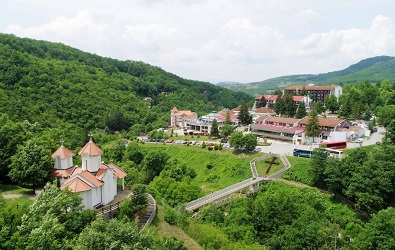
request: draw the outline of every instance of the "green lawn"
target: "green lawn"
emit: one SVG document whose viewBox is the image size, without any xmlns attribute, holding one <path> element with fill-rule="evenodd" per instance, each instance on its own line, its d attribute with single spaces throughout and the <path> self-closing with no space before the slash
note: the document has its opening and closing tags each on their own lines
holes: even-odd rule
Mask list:
<svg viewBox="0 0 395 250">
<path fill-rule="evenodd" d="M 263 155 L 260 153 L 245 153 L 226 149 L 219 151 L 208 151 L 208 148 L 202 149 L 202 147 L 190 145 L 190 146 L 174 144 L 160 144 L 146 143 L 141 145 L 144 150 L 151 150 L 155 149 L 164 150 L 170 157 L 170 161 L 177 159 L 178 164 L 183 164 L 194 169 L 197 175 L 192 181 L 194 183 L 200 186 L 205 193 L 216 191 L 251 177 L 252 176 L 249 163 L 253 159 Z"/>
<path fill-rule="evenodd" d="M 13 194 L 28 195 L 32 195 L 34 194 L 32 189 L 28 189 L 19 187 L 20 186 L 12 185 L 0 184 L 0 193 L 3 194 Z"/>
<path fill-rule="evenodd" d="M 292 156 L 287 156 L 288 159 L 292 167 L 286 172 L 283 176 L 284 179 L 293 180 L 299 182 L 301 182 L 308 185 L 312 185 L 313 175 L 310 173 L 311 169 L 311 159 L 307 158 L 298 157 Z"/>
<path fill-rule="evenodd" d="M 258 174 L 258 175 L 269 175 L 273 174 L 278 171 L 284 168 L 284 166 L 280 159 L 278 157 L 275 161 L 275 163 L 280 163 L 278 164 L 273 164 L 270 169 L 269 173 L 267 174 L 266 173 L 267 170 L 270 165 L 270 163 L 266 163 L 265 161 L 272 161 L 272 157 L 269 158 L 258 161 L 255 164 Z"/>
</svg>

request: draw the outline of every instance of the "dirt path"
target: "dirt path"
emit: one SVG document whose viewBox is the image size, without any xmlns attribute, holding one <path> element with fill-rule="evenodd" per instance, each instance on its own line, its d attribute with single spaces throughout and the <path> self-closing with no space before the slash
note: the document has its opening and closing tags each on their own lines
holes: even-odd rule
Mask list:
<svg viewBox="0 0 395 250">
<path fill-rule="evenodd" d="M 3 199 L 8 199 L 23 198 L 28 198 L 33 200 L 36 196 L 34 195 L 17 194 L 15 194 L 9 193 L 11 194 L 2 194 Z"/>
<path fill-rule="evenodd" d="M 279 181 L 295 186 L 300 187 L 313 188 L 315 187 L 312 187 L 306 184 L 299 182 L 288 180 L 281 178 L 277 179 L 274 181 Z"/>
<path fill-rule="evenodd" d="M 158 205 L 157 208 L 158 208 L 157 212 L 158 226 L 159 230 L 158 231 L 158 235 L 161 237 L 174 237 L 184 242 L 184 244 L 188 249 L 193 250 L 202 250 L 203 248 L 199 246 L 199 245 L 195 240 L 190 237 L 182 230 L 179 227 L 173 226 L 169 224 L 163 219 L 164 209 L 163 207 Z"/>
</svg>

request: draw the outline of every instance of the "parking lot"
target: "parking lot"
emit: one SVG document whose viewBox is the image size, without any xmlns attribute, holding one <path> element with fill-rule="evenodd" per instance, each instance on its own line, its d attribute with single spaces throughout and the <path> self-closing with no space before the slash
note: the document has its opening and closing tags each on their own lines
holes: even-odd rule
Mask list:
<svg viewBox="0 0 395 250">
<path fill-rule="evenodd" d="M 272 145 L 267 146 L 257 146 L 257 151 L 263 153 L 273 153 L 283 155 L 292 155 L 294 149 L 297 148 L 312 150 L 315 148 L 319 147 L 319 143 L 314 143 L 311 145 L 305 145 L 293 144 L 286 142 L 271 140 L 266 141 Z M 385 134 L 385 129 L 382 127 L 378 127 L 376 132 L 372 134 L 369 138 L 362 138 L 362 142 L 347 142 L 347 148 L 354 148 L 364 146 L 372 145 L 377 143 L 381 143 L 382 139 Z M 179 129 L 173 131 L 173 134 L 177 134 L 180 138 L 180 139 L 169 142 L 169 140 L 167 143 L 183 144 L 187 144 L 189 141 L 191 145 L 201 146 L 202 142 L 197 138 L 194 140 L 184 140 L 182 136 L 183 136 L 185 131 Z M 217 141 L 206 141 L 205 143 L 212 146 L 216 143 L 220 143 Z M 229 148 L 229 143 L 223 143 L 223 148 Z M 315 140 L 318 141 L 318 138 Z"/>
</svg>

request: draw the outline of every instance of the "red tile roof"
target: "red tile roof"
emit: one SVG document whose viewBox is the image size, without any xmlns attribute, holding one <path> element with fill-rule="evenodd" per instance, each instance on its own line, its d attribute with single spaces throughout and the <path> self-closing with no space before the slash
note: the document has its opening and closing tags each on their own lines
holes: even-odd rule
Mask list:
<svg viewBox="0 0 395 250">
<path fill-rule="evenodd" d="M 63 159 L 67 158 L 69 155 L 74 156 L 74 153 L 73 152 L 62 145 L 63 146 L 61 146 L 50 156 L 53 158 L 59 157 Z"/>
<path fill-rule="evenodd" d="M 83 171 L 78 175 L 81 176 L 93 184 L 94 186 L 99 187 L 103 185 L 104 183 L 96 178 L 93 174 L 88 171 Z"/>
<path fill-rule="evenodd" d="M 61 187 L 61 191 L 62 190 L 66 188 L 67 188 L 72 192 L 82 192 L 87 191 L 93 188 L 83 180 L 79 178 L 76 178 L 69 182 L 68 182 Z"/>
<path fill-rule="evenodd" d="M 269 117 L 266 121 L 267 122 L 279 123 L 294 124 L 300 120 L 293 118 L 278 117 L 273 116 Z"/>
<path fill-rule="evenodd" d="M 333 128 L 340 124 L 343 120 L 339 119 L 334 119 L 318 117 L 318 121 L 320 126 L 323 127 L 333 127 Z M 298 122 L 302 125 L 307 125 L 308 121 L 309 121 L 309 117 L 307 116 Z"/>
<path fill-rule="evenodd" d="M 304 131 L 305 128 L 303 127 L 298 126 L 294 127 L 286 126 L 281 126 L 266 124 L 251 124 L 251 129 L 253 130 L 258 129 L 266 131 L 270 131 L 282 133 L 298 133 Z"/>
<path fill-rule="evenodd" d="M 91 156 L 95 156 L 100 154 L 104 152 L 94 143 L 94 142 L 90 140 L 79 152 L 78 154 L 80 155 L 87 154 Z"/>
<path fill-rule="evenodd" d="M 115 175 L 119 178 L 123 178 L 127 175 L 126 174 L 124 171 L 114 164 L 111 163 L 107 165 L 109 166 L 109 167 L 114 170 Z"/>
<path fill-rule="evenodd" d="M 71 176 L 76 168 L 75 167 L 71 167 L 67 169 L 53 169 L 53 173 L 55 177 L 62 178 L 67 178 Z"/>
<path fill-rule="evenodd" d="M 298 102 L 299 102 L 303 101 L 304 97 L 305 96 L 292 96 L 293 100 L 293 101 Z"/>
<path fill-rule="evenodd" d="M 259 108 L 254 111 L 257 113 L 266 113 L 271 114 L 276 113 L 271 109 L 267 108 L 263 107 L 264 108 Z"/>
<path fill-rule="evenodd" d="M 254 121 L 261 123 L 270 116 L 261 116 Z"/>
</svg>

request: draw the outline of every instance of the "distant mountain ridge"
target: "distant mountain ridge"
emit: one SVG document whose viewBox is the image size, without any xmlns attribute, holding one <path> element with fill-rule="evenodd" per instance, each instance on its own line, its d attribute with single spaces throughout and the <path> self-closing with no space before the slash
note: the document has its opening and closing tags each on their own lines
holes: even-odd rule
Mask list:
<svg viewBox="0 0 395 250">
<path fill-rule="evenodd" d="M 313 84 L 318 85 L 341 84 L 351 84 L 366 81 L 374 82 L 386 80 L 395 81 L 395 57 L 389 56 L 379 56 L 365 59 L 342 70 L 318 74 L 305 74 L 284 76 L 268 79 L 263 81 L 244 84 L 220 84 L 224 87 L 234 91 L 242 91 L 254 96 L 265 93 L 271 92 L 277 89 L 292 85 L 304 85 Z"/>
</svg>

